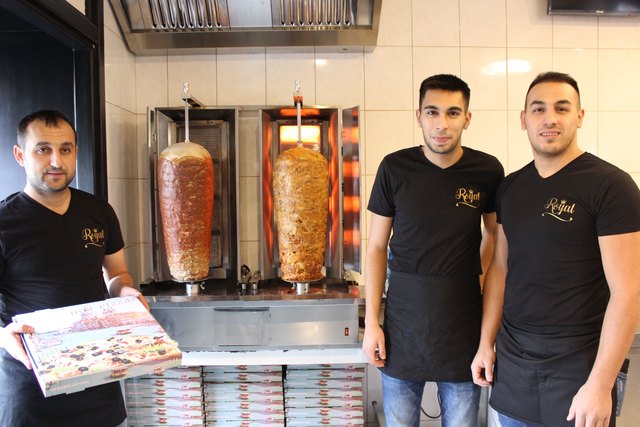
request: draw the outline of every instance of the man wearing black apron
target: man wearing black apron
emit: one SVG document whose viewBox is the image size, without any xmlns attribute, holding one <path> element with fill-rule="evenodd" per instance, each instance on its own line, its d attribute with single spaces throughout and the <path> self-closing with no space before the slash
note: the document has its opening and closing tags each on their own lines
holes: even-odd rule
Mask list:
<svg viewBox="0 0 640 427">
<path fill-rule="evenodd" d="M 615 425 L 613 385 L 634 337 L 640 303 L 640 191 L 630 176 L 618 168 L 580 149 L 577 144 L 577 129 L 581 127 L 584 116 L 577 83 L 566 73 L 548 72 L 539 75 L 530 85 L 521 119 L 522 128 L 527 131 L 534 157 L 533 162 L 506 177 L 497 193 L 498 231 L 494 259 L 485 279 L 482 333 L 479 349 L 472 364 L 473 380 L 480 386 L 493 385 L 490 404 L 498 412 L 501 426 L 600 427 Z"/>
<path fill-rule="evenodd" d="M 383 406 L 387 425 L 395 427 L 418 426 L 423 389 L 426 381 L 436 381 L 441 402 L 443 427 L 477 427 L 480 388 L 473 384 L 469 368 L 479 341 L 482 304 L 479 276 L 482 271 L 481 260 L 487 265 L 492 253 L 496 220 L 494 201 L 495 192 L 505 172 L 496 157 L 461 145 L 461 135 L 472 117 L 468 109 L 470 90 L 464 81 L 453 75 L 436 75 L 422 81 L 416 118 L 423 133 L 425 145 L 406 148 L 387 155 L 379 167 L 368 205 L 371 215 L 366 265 L 366 315 L 363 347 L 370 363 L 382 369 Z M 378 318 L 385 281 L 388 245 L 392 254 L 383 328 L 379 327 Z M 485 224 L 486 238 L 482 239 L 481 221 Z"/>
</svg>

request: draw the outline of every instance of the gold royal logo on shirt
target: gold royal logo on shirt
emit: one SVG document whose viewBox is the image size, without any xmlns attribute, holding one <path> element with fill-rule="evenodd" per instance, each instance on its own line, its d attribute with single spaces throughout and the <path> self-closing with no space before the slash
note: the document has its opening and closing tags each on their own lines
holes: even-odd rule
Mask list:
<svg viewBox="0 0 640 427">
<path fill-rule="evenodd" d="M 455 199 L 460 201 L 456 202 L 456 206 L 467 206 L 475 209 L 479 208 L 481 193 L 473 189 L 459 188 L 456 192 Z"/>
<path fill-rule="evenodd" d="M 575 203 L 571 204 L 564 199 L 552 198 L 543 206 L 547 210 L 541 214 L 544 216 L 550 216 L 560 221 L 565 222 L 571 222 L 573 219 L 572 215 L 575 211 Z"/>
<path fill-rule="evenodd" d="M 104 246 L 104 230 L 99 231 L 96 229 L 85 228 L 82 232 L 82 239 L 87 242 L 84 247 L 87 248 L 90 246 L 100 247 Z"/>
</svg>

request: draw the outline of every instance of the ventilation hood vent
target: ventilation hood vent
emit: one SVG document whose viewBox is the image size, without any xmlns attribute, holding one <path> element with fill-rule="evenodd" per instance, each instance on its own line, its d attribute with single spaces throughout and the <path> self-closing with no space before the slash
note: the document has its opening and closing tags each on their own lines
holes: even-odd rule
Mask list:
<svg viewBox="0 0 640 427">
<path fill-rule="evenodd" d="M 159 49 L 183 51 L 222 47 L 304 46 L 376 46 L 382 0 L 109 0 L 130 49 L 137 54 L 155 54 Z"/>
</svg>

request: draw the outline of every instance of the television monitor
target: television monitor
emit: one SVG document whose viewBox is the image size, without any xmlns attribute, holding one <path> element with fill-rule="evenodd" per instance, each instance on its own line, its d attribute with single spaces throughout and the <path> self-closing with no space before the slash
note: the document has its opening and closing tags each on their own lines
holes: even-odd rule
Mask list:
<svg viewBox="0 0 640 427">
<path fill-rule="evenodd" d="M 556 14 L 581 15 L 610 15 L 627 16 L 640 15 L 640 0 L 548 0 L 548 15 Z"/>
</svg>

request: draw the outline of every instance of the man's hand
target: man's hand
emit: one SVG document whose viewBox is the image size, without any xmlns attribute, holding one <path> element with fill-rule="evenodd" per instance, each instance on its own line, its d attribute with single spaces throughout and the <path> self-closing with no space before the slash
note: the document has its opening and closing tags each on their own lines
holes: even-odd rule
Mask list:
<svg viewBox="0 0 640 427">
<path fill-rule="evenodd" d="M 608 427 L 612 413 L 612 409 L 611 388 L 607 388 L 588 381 L 579 389 L 577 394 L 573 398 L 567 419 L 568 421 L 575 420 L 575 427 Z"/>
<path fill-rule="evenodd" d="M 472 362 L 471 367 L 473 382 L 478 385 L 485 387 L 493 384 L 493 371 L 496 358 L 495 352 L 493 348 L 488 348 L 486 349 L 480 348 L 476 354 Z"/>
<path fill-rule="evenodd" d="M 134 296 L 141 301 L 148 311 L 150 311 L 150 307 L 144 296 L 143 296 L 141 292 L 134 288 L 129 286 L 123 286 L 120 290 L 120 294 L 118 295 L 119 297 Z"/>
<path fill-rule="evenodd" d="M 363 340 L 363 350 L 369 363 L 377 367 L 383 367 L 385 363 L 386 355 L 384 334 L 380 326 L 376 324 L 371 325 L 366 325 Z"/>
<path fill-rule="evenodd" d="M 21 341 L 20 334 L 29 334 L 35 331 L 33 327 L 26 325 L 11 323 L 5 327 L 0 329 L 0 347 L 4 348 L 8 353 L 23 364 L 28 369 L 32 369 L 31 363 L 28 357 Z"/>
</svg>

